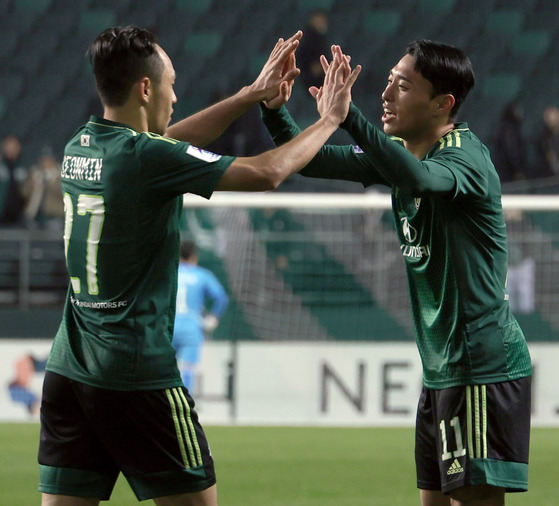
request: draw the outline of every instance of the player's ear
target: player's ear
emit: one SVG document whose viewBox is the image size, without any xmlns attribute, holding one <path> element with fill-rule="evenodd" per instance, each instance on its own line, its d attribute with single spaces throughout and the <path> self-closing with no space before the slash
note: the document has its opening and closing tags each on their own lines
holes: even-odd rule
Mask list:
<svg viewBox="0 0 559 506">
<path fill-rule="evenodd" d="M 133 92 L 137 93 L 139 99 L 142 104 L 149 103 L 150 99 L 153 89 L 151 80 L 147 77 L 143 77 L 133 85 Z"/>
<path fill-rule="evenodd" d="M 451 94 L 442 94 L 437 97 L 437 106 L 438 110 L 442 113 L 450 113 L 455 104 L 455 97 Z"/>
</svg>

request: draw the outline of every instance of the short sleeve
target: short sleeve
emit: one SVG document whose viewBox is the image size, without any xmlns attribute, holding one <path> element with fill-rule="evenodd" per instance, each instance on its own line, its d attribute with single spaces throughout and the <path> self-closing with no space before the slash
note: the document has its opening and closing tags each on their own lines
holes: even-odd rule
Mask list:
<svg viewBox="0 0 559 506">
<path fill-rule="evenodd" d="M 235 159 L 235 157 L 223 156 L 195 147 L 188 143 L 153 134 L 143 133 L 138 139 L 136 149 L 142 178 L 145 189 L 154 195 L 169 197 L 190 193 L 196 194 L 209 199 L 223 174 Z"/>
</svg>

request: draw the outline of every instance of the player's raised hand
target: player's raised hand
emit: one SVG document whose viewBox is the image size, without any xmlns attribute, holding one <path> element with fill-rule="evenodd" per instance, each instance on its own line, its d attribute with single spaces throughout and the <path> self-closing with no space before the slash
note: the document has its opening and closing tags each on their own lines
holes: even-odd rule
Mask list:
<svg viewBox="0 0 559 506">
<path fill-rule="evenodd" d="M 282 81 L 279 88 L 279 93 L 272 99 L 264 101 L 264 104 L 270 109 L 278 109 L 289 101 L 292 93 L 292 90 L 295 79 L 297 73 L 293 72 L 296 68 L 296 62 L 295 53 L 291 53 L 287 60 L 283 70 L 284 76 L 296 75 L 291 79 Z"/>
<path fill-rule="evenodd" d="M 280 38 L 273 49 L 267 61 L 264 65 L 261 72 L 254 82 L 251 86 L 252 91 L 257 94 L 258 100 L 268 102 L 272 108 L 281 106 L 276 104 L 291 94 L 291 87 L 294 80 L 299 74 L 300 70 L 296 67 L 294 53 L 298 46 L 303 33 L 299 31 L 287 40 Z"/>
<path fill-rule="evenodd" d="M 317 107 L 319 114 L 323 117 L 327 115 L 332 115 L 340 124 L 344 120 L 347 114 L 351 100 L 351 89 L 357 78 L 361 70 L 361 66 L 357 66 L 352 70 L 350 64 L 351 58 L 343 53 L 340 46 L 332 46 L 332 55 L 333 59 L 330 64 L 323 55 L 321 58 L 321 63 L 325 72 L 325 76 L 323 86 L 319 89 L 313 86 L 308 90 L 317 102 Z"/>
<path fill-rule="evenodd" d="M 321 65 L 325 75 L 326 75 L 330 64 L 325 56 L 321 54 L 320 61 Z M 344 70 L 348 76 L 351 71 L 349 64 L 351 60 L 351 56 L 345 55 L 346 60 L 343 65 L 345 65 Z M 335 52 L 341 56 L 339 57 L 344 56 L 340 46 L 338 45 L 331 46 L 332 55 L 334 56 Z M 313 86 L 309 88 L 309 92 L 314 98 L 316 95 L 319 91 L 319 88 Z"/>
</svg>

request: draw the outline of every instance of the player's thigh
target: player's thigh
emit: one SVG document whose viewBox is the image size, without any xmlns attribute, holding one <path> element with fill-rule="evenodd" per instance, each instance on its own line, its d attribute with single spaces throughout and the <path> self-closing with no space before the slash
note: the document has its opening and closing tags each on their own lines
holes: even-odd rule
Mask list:
<svg viewBox="0 0 559 506">
<path fill-rule="evenodd" d="M 415 437 L 415 456 L 417 480 L 417 487 L 423 491 L 441 491 L 441 486 L 439 459 L 440 452 L 438 446 L 439 428 L 439 424 L 434 403 L 435 399 L 433 391 L 423 387 L 418 404 Z M 434 502 L 431 504 L 435 505 L 438 503 Z"/>
<path fill-rule="evenodd" d="M 48 371 L 45 376 L 41 412 L 41 432 L 38 458 L 40 469 L 39 491 L 47 495 L 44 500 L 54 504 L 64 500 L 64 496 L 73 497 L 95 498 L 107 500 L 110 496 L 118 475 L 118 469 L 82 404 L 82 397 L 79 391 L 81 385 L 63 376 Z M 61 497 L 49 497 L 55 495 Z"/>
<path fill-rule="evenodd" d="M 500 487 L 496 487 L 488 485 L 472 485 L 456 489 L 450 492 L 451 502 L 451 506 L 504 506 L 505 502 L 505 489 Z"/>
<path fill-rule="evenodd" d="M 479 494 L 481 500 L 486 495 L 497 501 L 502 494 L 499 488 L 517 492 L 527 490 L 528 459 L 530 424 L 530 395 L 531 381 L 529 377 L 505 382 L 482 385 L 469 385 L 462 387 L 456 387 L 435 391 L 436 423 L 439 428 L 438 438 L 442 491 L 450 494 L 459 489 L 466 499 L 471 494 L 474 500 Z"/>
<path fill-rule="evenodd" d="M 463 485 L 490 485 L 497 488 L 501 487 L 508 492 L 521 492 L 527 490 L 531 408 L 531 377 L 526 377 L 510 381 L 484 385 L 473 385 L 468 387 L 470 403 L 468 418 L 473 421 L 467 431 L 468 461 L 470 481 Z M 489 492 L 496 493 L 491 488 Z"/>
<path fill-rule="evenodd" d="M 80 497 L 72 496 L 57 495 L 42 493 L 42 499 L 41 506 L 96 506 L 100 504 L 100 500 L 95 498 Z"/>
<path fill-rule="evenodd" d="M 194 407 L 194 401 L 184 386 L 166 389 L 128 392 L 104 391 L 95 402 L 97 407 L 96 426 L 106 447 L 110 449 L 112 457 L 124 475 L 139 500 L 153 499 L 169 495 L 198 494 L 215 485 L 215 470 L 208 443 Z"/>
<path fill-rule="evenodd" d="M 183 494 L 156 498 L 153 500 L 157 506 L 217 506 L 217 489 L 215 484 L 209 488 L 200 492 Z"/>
<path fill-rule="evenodd" d="M 451 501 L 449 496 L 445 495 L 439 490 L 420 490 L 420 494 L 421 506 L 451 506 Z"/>
</svg>

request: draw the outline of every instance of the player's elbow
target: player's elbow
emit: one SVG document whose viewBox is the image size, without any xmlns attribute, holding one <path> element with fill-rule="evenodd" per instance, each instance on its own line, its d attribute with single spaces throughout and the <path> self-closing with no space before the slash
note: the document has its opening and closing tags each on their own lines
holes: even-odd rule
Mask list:
<svg viewBox="0 0 559 506">
<path fill-rule="evenodd" d="M 281 164 L 273 157 L 269 157 L 260 155 L 255 157 L 245 158 L 237 158 L 222 177 L 217 187 L 217 190 L 226 191 L 270 191 L 276 189 L 285 177 Z"/>
<path fill-rule="evenodd" d="M 407 191 L 411 194 L 409 195 L 414 195 L 418 196 L 423 194 L 428 191 L 428 187 L 425 183 L 425 182 L 418 179 L 413 179 L 406 185 L 407 187 Z"/>
<path fill-rule="evenodd" d="M 267 152 L 253 158 L 255 165 L 255 169 L 258 174 L 258 179 L 262 189 L 261 191 L 268 191 L 275 190 L 283 181 L 287 177 L 288 173 L 286 166 L 286 160 L 277 156 L 272 156 L 272 152 Z"/>
<path fill-rule="evenodd" d="M 432 183 L 429 177 L 425 177 L 425 176 L 421 174 L 417 175 L 415 174 L 411 174 L 406 178 L 405 183 L 400 185 L 403 188 L 411 195 L 420 196 L 431 191 L 432 191 Z"/>
<path fill-rule="evenodd" d="M 263 191 L 262 192 L 275 190 L 282 181 L 281 175 L 281 171 L 272 164 L 261 165 L 255 166 L 250 177 L 247 181 L 247 190 L 250 191 Z"/>
<path fill-rule="evenodd" d="M 283 181 L 285 177 L 281 171 L 273 167 L 269 167 L 266 169 L 266 173 L 263 177 L 261 183 L 263 186 L 263 191 L 269 191 L 277 189 Z"/>
</svg>

